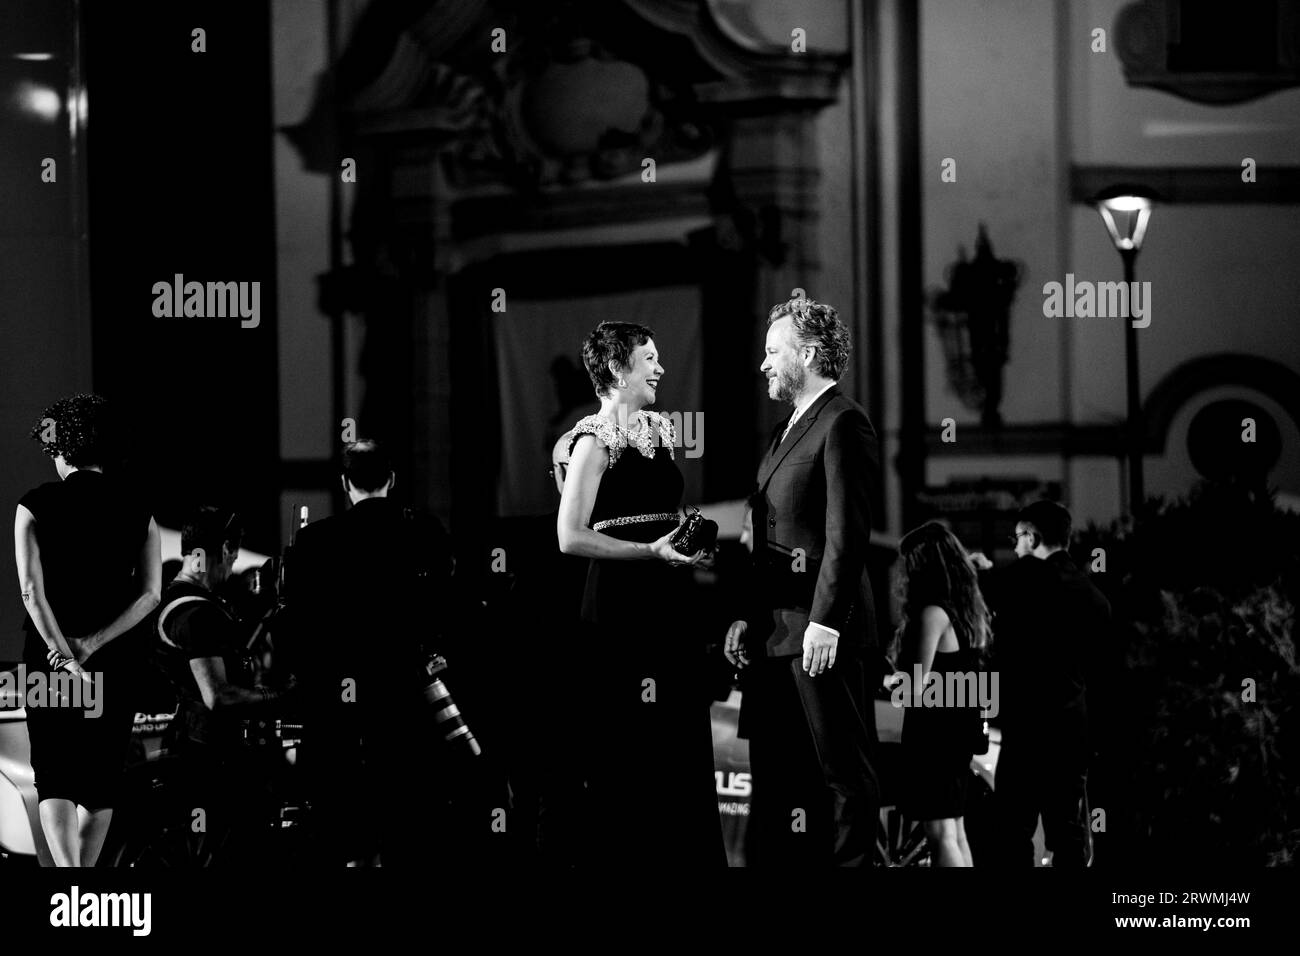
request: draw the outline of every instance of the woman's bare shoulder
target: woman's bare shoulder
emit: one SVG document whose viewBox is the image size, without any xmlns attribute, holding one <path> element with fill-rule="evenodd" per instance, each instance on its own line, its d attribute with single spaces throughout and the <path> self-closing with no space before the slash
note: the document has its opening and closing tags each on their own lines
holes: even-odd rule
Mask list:
<svg viewBox="0 0 1300 956">
<path fill-rule="evenodd" d="M 926 624 L 940 624 L 945 627 L 950 623 L 950 619 L 946 609 L 941 606 L 932 604 L 924 606 L 921 616 L 922 622 Z"/>
</svg>

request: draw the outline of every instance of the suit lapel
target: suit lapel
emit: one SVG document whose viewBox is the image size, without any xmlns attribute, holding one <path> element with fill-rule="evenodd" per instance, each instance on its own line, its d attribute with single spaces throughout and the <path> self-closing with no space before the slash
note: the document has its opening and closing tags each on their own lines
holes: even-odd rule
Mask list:
<svg viewBox="0 0 1300 956">
<path fill-rule="evenodd" d="M 757 483 L 760 491 L 764 489 L 775 471 L 807 432 L 823 407 L 833 398 L 839 394 L 838 385 L 832 385 L 797 421 L 784 441 L 770 451 L 760 467 Z M 775 436 L 779 439 L 780 432 Z"/>
<path fill-rule="evenodd" d="M 768 447 L 761 460 L 758 474 L 766 475 L 770 463 L 782 443 L 782 437 L 789 420 L 788 416 L 785 421 L 776 426 L 771 435 Z"/>
<path fill-rule="evenodd" d="M 778 448 L 787 423 L 790 420 L 787 418 L 786 422 L 782 422 L 772 433 L 768 448 L 763 459 L 763 463 L 766 463 L 776 452 Z"/>
</svg>

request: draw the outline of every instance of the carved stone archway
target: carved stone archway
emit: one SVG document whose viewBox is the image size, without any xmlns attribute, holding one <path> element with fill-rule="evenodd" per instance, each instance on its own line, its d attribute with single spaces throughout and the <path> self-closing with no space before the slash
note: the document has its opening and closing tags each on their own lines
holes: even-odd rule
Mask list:
<svg viewBox="0 0 1300 956">
<path fill-rule="evenodd" d="M 767 304 L 788 298 L 793 287 L 813 288 L 818 276 L 815 113 L 838 97 L 846 56 L 765 47 L 722 20 L 707 0 L 565 0 L 551 3 L 498 0 L 374 0 L 332 72 L 322 78 L 310 117 L 286 132 L 309 168 L 337 177 L 342 156 L 358 162 L 354 210 L 348 234 L 355 264 L 323 278 L 326 310 L 359 314 L 366 324 L 361 430 L 393 439 L 413 500 L 452 518 L 453 531 L 470 529 L 491 511 L 492 433 L 502 423 L 486 383 L 494 362 L 481 318 L 500 276 L 563 287 L 599 282 L 629 291 L 666 273 L 698 286 L 704 315 L 705 399 L 711 418 L 735 427 L 710 429 L 709 456 L 726 466 L 705 471 L 706 494 L 713 499 L 741 495 L 772 415 L 754 371 Z M 647 160 L 654 160 L 656 183 L 642 182 Z M 598 267 L 579 269 L 600 250 Z"/>
</svg>

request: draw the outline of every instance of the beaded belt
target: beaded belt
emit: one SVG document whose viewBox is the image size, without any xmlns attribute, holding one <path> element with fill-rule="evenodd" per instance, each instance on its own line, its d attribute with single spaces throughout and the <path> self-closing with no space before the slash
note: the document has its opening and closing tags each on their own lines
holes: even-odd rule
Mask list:
<svg viewBox="0 0 1300 956">
<path fill-rule="evenodd" d="M 679 516 L 675 512 L 671 513 L 657 513 L 622 517 L 600 521 L 592 525 L 592 530 L 599 532 L 606 528 L 641 523 L 647 523 L 659 521 L 672 521 L 679 524 Z"/>
</svg>

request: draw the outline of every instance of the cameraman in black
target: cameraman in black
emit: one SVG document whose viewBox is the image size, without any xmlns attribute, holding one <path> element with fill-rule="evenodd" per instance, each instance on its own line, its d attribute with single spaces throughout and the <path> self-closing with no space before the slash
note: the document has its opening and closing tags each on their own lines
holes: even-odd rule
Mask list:
<svg viewBox="0 0 1300 956">
<path fill-rule="evenodd" d="M 245 746 L 244 720 L 274 713 L 278 701 L 292 690 L 292 681 L 281 690 L 257 686 L 245 653 L 249 632 L 220 592 L 229 580 L 239 552 L 242 530 L 237 513 L 212 507 L 200 507 L 182 529 L 183 567 L 163 592 L 155 620 L 155 651 L 157 663 L 176 690 L 178 707 L 164 743 L 170 753 L 183 759 L 192 810 L 203 809 L 205 833 L 199 855 L 205 863 L 222 862 L 214 857 L 239 845 L 257 853 L 257 844 L 241 844 L 241 840 L 257 838 L 251 825 L 258 810 L 259 777 Z"/>
<path fill-rule="evenodd" d="M 453 564 L 449 537 L 436 518 L 409 516 L 390 495 L 396 480 L 389 457 L 376 441 L 364 440 L 349 444 L 344 452 L 342 483 L 352 507 L 344 513 L 301 528 L 286 564 L 286 597 L 296 622 L 294 668 L 305 688 L 306 724 L 301 760 L 326 862 L 354 866 L 423 863 L 429 837 L 430 762 L 435 744 L 422 692 L 425 658 L 422 645 L 439 630 Z"/>
</svg>

